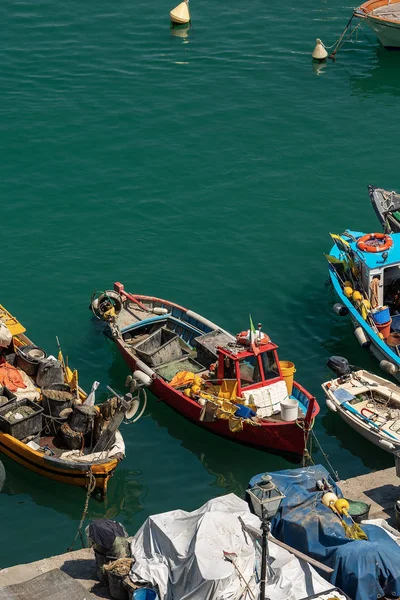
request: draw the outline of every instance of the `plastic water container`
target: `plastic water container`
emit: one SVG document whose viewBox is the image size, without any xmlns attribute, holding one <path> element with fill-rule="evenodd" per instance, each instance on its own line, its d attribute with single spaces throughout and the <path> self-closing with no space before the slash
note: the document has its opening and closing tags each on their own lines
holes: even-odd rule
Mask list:
<svg viewBox="0 0 400 600">
<path fill-rule="evenodd" d="M 298 415 L 298 403 L 295 399 L 287 398 L 281 401 L 281 417 L 282 421 L 288 422 L 297 420 Z"/>
<path fill-rule="evenodd" d="M 245 419 L 250 418 L 256 415 L 256 412 L 250 408 L 246 406 L 240 404 L 236 404 L 234 405 L 238 407 L 235 412 L 235 416 L 245 418 Z"/>
<path fill-rule="evenodd" d="M 390 316 L 390 312 L 388 307 L 387 306 L 383 306 L 372 310 L 372 317 L 376 324 L 382 325 L 389 322 L 391 317 Z"/>
<path fill-rule="evenodd" d="M 134 591 L 132 595 L 132 600 L 159 600 L 159 596 L 153 588 L 149 588 L 145 587 L 147 588 L 142 588 L 135 590 Z"/>
</svg>

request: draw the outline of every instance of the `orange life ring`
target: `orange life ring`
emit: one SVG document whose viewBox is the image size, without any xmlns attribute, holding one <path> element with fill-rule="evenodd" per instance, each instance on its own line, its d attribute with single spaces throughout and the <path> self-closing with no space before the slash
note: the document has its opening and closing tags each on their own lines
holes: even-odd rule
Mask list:
<svg viewBox="0 0 400 600">
<path fill-rule="evenodd" d="M 389 249 L 393 246 L 393 240 L 389 235 L 381 233 L 372 233 L 362 236 L 357 242 L 357 246 L 361 251 L 366 252 L 370 252 L 375 253 L 382 252 Z"/>
<path fill-rule="evenodd" d="M 236 335 L 236 341 L 240 344 L 245 346 L 250 345 L 250 330 L 246 331 L 242 331 Z M 258 332 L 255 335 L 255 344 L 258 346 L 264 345 L 270 342 L 270 337 L 262 331 L 260 338 Z"/>
</svg>

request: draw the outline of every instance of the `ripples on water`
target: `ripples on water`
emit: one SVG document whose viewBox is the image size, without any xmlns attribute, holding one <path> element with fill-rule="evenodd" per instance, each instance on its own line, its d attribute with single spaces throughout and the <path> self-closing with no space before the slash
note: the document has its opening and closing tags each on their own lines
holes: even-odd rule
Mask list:
<svg viewBox="0 0 400 600">
<path fill-rule="evenodd" d="M 168 12 L 173 7 L 157 0 L 151 3 L 64 2 L 3 2 L 2 18 L 0 131 L 2 144 L 3 292 L 1 301 L 26 324 L 30 337 L 54 353 L 57 333 L 72 365 L 78 365 L 86 389 L 96 378 L 121 390 L 127 369 L 91 319 L 87 307 L 92 289 L 109 287 L 115 279 L 123 281 L 128 289 L 170 298 L 199 312 L 232 331 L 243 330 L 251 312 L 281 346 L 281 358 L 295 361 L 300 381 L 319 397 L 322 413 L 315 430 L 343 478 L 391 463 L 390 456 L 371 448 L 326 411 L 319 386 L 329 375 L 323 362 L 331 354 L 346 354 L 351 362 L 375 369 L 375 363 L 357 347 L 348 323 L 333 316 L 330 308 L 335 299 L 325 284 L 328 275 L 322 253 L 329 249 L 329 232 L 350 227 L 373 231 L 377 225 L 365 190 L 368 182 L 399 190 L 397 155 L 390 140 L 396 140 L 398 125 L 393 112 L 400 89 L 397 74 L 399 55 L 375 49 L 364 37 L 340 51 L 336 63 L 314 66 L 310 55 L 317 36 L 329 46 L 339 37 L 353 9 L 349 5 L 308 2 L 291 6 L 276 2 L 191 3 L 193 25 L 186 31 L 169 29 Z M 132 533 L 148 514 L 178 507 L 193 509 L 211 497 L 231 490 L 241 495 L 252 473 L 289 466 L 285 461 L 222 440 L 200 430 L 151 398 L 148 414 L 136 427 L 124 427 L 128 455 L 111 482 L 106 505 L 91 504 L 89 518 L 105 516 L 122 520 Z M 7 553 L 0 550 L 0 562 L 3 566 L 64 551 L 73 538 L 83 506 L 84 493 L 40 479 L 7 460 L 8 479 L 0 499 L 1 521 L 9 523 Z"/>
</svg>

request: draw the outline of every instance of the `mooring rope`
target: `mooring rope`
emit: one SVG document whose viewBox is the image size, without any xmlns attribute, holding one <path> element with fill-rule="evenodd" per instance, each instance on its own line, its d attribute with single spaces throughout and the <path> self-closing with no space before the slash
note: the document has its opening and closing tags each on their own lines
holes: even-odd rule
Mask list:
<svg viewBox="0 0 400 600">
<path fill-rule="evenodd" d="M 324 451 L 314 431 L 311 432 L 311 433 L 315 440 L 320 450 L 323 455 L 325 460 L 329 467 L 336 481 L 340 481 L 340 478 L 338 473 L 333 467 L 329 460 L 328 456 Z"/>
<path fill-rule="evenodd" d="M 336 54 L 338 51 L 353 35 L 361 26 L 361 22 L 353 29 L 350 30 L 349 34 L 345 39 L 344 37 L 347 31 L 351 24 L 354 14 L 353 15 L 350 20 L 344 31 L 336 43 L 335 45 L 334 43 L 335 48 L 333 52 L 329 55 L 329 58 L 334 59 Z"/>
<path fill-rule="evenodd" d="M 315 422 L 314 418 L 307 429 L 302 421 L 297 420 L 296 423 L 303 431 L 304 435 L 304 447 L 302 461 L 302 466 L 306 467 L 308 463 L 314 465 L 316 465 L 312 457 L 312 438 L 314 438 L 316 443 L 322 454 L 332 474 L 336 481 L 341 481 L 338 473 L 333 467 L 329 460 L 328 455 L 324 451 L 313 429 Z M 307 447 L 307 441 L 309 444 L 309 450 Z"/>
<path fill-rule="evenodd" d="M 82 534 L 82 526 L 87 514 L 89 503 L 90 498 L 96 486 L 96 479 L 92 471 L 89 467 L 88 472 L 89 481 L 87 485 L 87 491 L 84 508 L 79 525 L 78 530 L 73 541 L 71 545 L 67 551 L 71 552 L 76 541 L 79 535 L 82 545 L 83 549 L 85 545 Z"/>
</svg>

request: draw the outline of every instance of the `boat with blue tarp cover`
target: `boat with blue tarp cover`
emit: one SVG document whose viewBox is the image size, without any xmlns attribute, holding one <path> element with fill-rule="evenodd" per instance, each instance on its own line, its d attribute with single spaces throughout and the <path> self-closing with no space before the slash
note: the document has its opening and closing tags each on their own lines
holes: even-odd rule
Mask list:
<svg viewBox="0 0 400 600">
<path fill-rule="evenodd" d="M 133 374 L 133 382 L 145 383 L 156 396 L 189 420 L 220 436 L 267 451 L 282 454 L 290 460 L 298 462 L 302 458 L 313 422 L 319 411 L 317 400 L 293 378 L 294 365 L 288 361 L 279 361 L 276 346 L 259 326 L 257 332 L 251 322 L 250 329 L 235 336 L 198 314 L 172 302 L 155 297 L 127 293 L 121 283 L 115 283 L 113 290 L 93 294 L 91 301 L 91 308 L 96 317 L 107 323 L 105 333 L 113 340 Z"/>
<path fill-rule="evenodd" d="M 321 501 L 326 491 L 319 489 L 318 482 L 322 481 L 341 499 L 342 494 L 340 489 L 323 466 L 315 465 L 311 467 L 287 470 L 269 473 L 273 482 L 284 496 L 277 514 L 271 521 L 271 532 L 274 537 L 330 567 L 335 571 L 328 577 L 332 584 L 338 587 L 354 600 L 373 600 L 385 596 L 400 597 L 400 548 L 382 527 L 363 522 L 362 529 L 368 539 L 349 539 L 339 517 Z M 249 481 L 249 489 L 261 483 L 264 474 L 258 474 Z M 347 517 L 343 517 L 348 527 L 352 523 Z"/>
<path fill-rule="evenodd" d="M 340 235 L 331 234 L 334 244 L 326 258 L 329 264 L 329 274 L 334 290 L 341 302 L 333 307 L 339 315 L 349 314 L 352 321 L 357 339 L 362 346 L 369 349 L 379 362 L 382 369 L 400 380 L 400 234 L 371 233 L 367 234 L 360 232 L 347 230 Z"/>
</svg>

